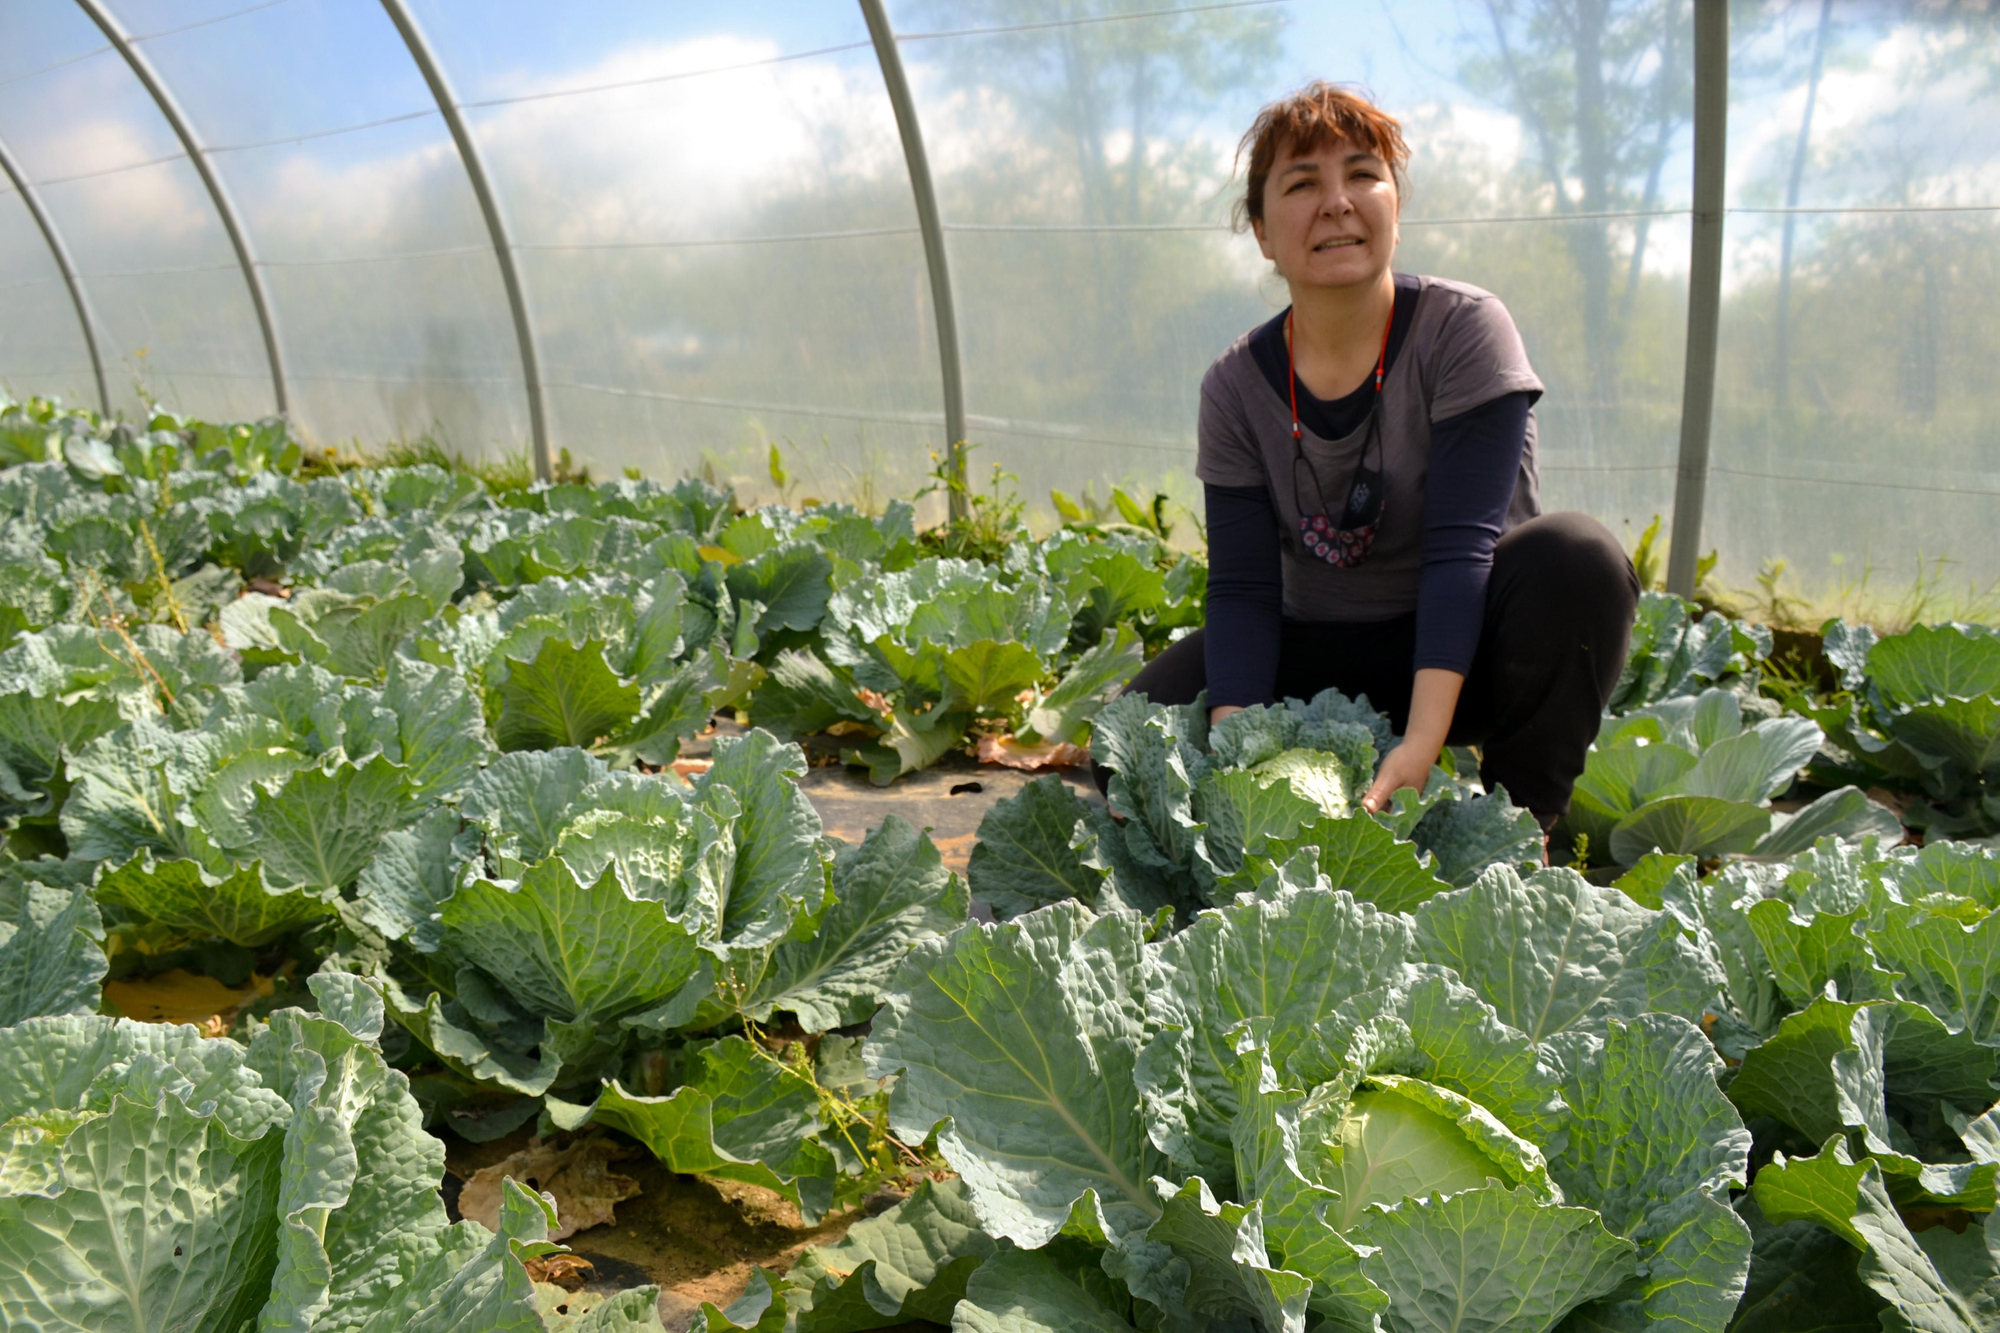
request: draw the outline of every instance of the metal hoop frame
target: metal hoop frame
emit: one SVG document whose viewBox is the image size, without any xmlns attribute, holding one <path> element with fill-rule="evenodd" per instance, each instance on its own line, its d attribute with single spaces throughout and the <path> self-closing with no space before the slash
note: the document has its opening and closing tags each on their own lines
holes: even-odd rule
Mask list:
<svg viewBox="0 0 2000 1333">
<path fill-rule="evenodd" d="M 533 460 L 537 476 L 544 481 L 552 480 L 554 461 L 548 432 L 538 350 L 531 314 L 507 227 L 476 142 L 465 122 L 452 87 L 415 18 L 403 0 L 381 0 L 425 80 L 452 137 L 484 217 L 506 292 L 522 363 L 533 445 Z"/>
<path fill-rule="evenodd" d="M 148 59 L 101 0 L 76 0 L 143 84 L 175 134 L 204 185 L 224 227 L 249 291 L 265 345 L 277 413 L 284 415 L 290 410 L 287 377 L 271 304 L 237 208 L 182 108 Z"/>
</svg>

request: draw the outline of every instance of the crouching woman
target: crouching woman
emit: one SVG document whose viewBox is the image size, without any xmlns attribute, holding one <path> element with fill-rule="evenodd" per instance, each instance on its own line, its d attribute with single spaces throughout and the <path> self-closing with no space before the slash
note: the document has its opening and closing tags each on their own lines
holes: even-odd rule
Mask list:
<svg viewBox="0 0 2000 1333">
<path fill-rule="evenodd" d="M 1205 687 L 1213 721 L 1246 706 L 1337 688 L 1386 712 L 1401 735 L 1364 802 L 1380 810 L 1399 788 L 1420 787 L 1446 744 L 1481 746 L 1483 782 L 1502 785 L 1547 828 L 1564 812 L 1625 657 L 1639 589 L 1631 564 L 1611 533 L 1588 515 L 1539 512 L 1533 405 L 1543 390 L 1501 299 L 1467 283 L 1394 271 L 1406 147 L 1396 121 L 1350 91 L 1318 82 L 1262 111 L 1242 143 L 1250 164 L 1239 215 L 1289 288 L 1290 308 L 1238 340 L 1214 362 L 1201 384 L 1197 474 L 1205 485 L 1210 565 L 1208 624 L 1164 651 L 1127 688 L 1162 703 L 1191 703 Z"/>
</svg>

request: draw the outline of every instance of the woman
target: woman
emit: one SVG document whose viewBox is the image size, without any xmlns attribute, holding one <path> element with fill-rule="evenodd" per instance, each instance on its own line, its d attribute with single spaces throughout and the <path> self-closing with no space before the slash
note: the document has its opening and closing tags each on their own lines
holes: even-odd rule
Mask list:
<svg viewBox="0 0 2000 1333">
<path fill-rule="evenodd" d="M 1212 721 L 1254 704 L 1336 688 L 1386 711 L 1403 739 L 1385 758 L 1364 805 L 1379 811 L 1399 788 L 1421 787 L 1446 743 L 1482 746 L 1484 783 L 1501 784 L 1548 829 L 1562 815 L 1624 661 L 1639 588 L 1629 560 L 1606 528 L 1581 513 L 1540 514 L 1532 406 L 1543 390 L 1502 301 L 1467 283 L 1393 273 L 1406 151 L 1398 122 L 1358 96 L 1323 82 L 1263 109 L 1243 142 L 1250 170 L 1239 212 L 1290 289 L 1290 309 L 1236 341 L 1208 370 L 1201 388 L 1197 474 L 1205 484 L 1210 562 L 1207 626 L 1166 649 L 1127 687 L 1160 703 L 1190 703 L 1206 688 Z"/>
</svg>

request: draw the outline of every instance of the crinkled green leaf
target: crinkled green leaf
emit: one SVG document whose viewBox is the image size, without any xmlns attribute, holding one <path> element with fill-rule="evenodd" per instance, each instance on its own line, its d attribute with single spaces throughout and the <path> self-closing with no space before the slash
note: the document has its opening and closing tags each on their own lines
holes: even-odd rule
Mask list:
<svg viewBox="0 0 2000 1333">
<path fill-rule="evenodd" d="M 547 1333 L 533 1303 L 534 1288 L 523 1261 L 561 1248 L 545 1241 L 556 1220 L 555 1205 L 509 1180 L 504 1182 L 500 1230 L 489 1235 L 478 1223 L 462 1222 L 446 1232 L 437 1248 L 405 1262 L 403 1280 L 394 1293 L 396 1298 L 371 1314 L 355 1333 L 456 1333 L 470 1329 L 502 1333 Z"/>
<path fill-rule="evenodd" d="M 1045 671 L 1039 657 L 1019 643 L 981 640 L 948 651 L 943 662 L 948 688 L 946 708 L 980 714 L 1008 714 L 1018 707 L 1015 697 L 1036 687 Z"/>
<path fill-rule="evenodd" d="M 1750 931 L 1761 946 L 1764 971 L 1792 1006 L 1810 1005 L 1832 982 L 1840 996 L 1851 1001 L 1886 999 L 1894 994 L 1895 977 L 1882 968 L 1873 950 L 1857 929 L 1865 920 L 1865 908 L 1838 914 L 1822 910 L 1801 921 L 1794 908 L 1778 898 L 1753 903 L 1745 915 Z"/>
<path fill-rule="evenodd" d="M 966 925 L 946 939 L 918 943 L 898 972 L 864 1053 L 868 1072 L 879 1079 L 903 1070 L 891 1098 L 891 1124 L 906 1141 L 921 1141 L 939 1124 L 938 1145 L 966 1184 L 982 1223 L 991 1234 L 1038 1246 L 1061 1230 L 1080 1196 L 1096 1190 L 1109 1225 L 1120 1233 L 1144 1228 L 1160 1211 L 1146 1183 L 1160 1161 L 1145 1136 L 1133 1072 L 1147 1017 L 1141 970 L 1142 923 L 1135 915 L 1115 914 L 1093 919 L 1080 904 L 1055 904 L 1002 926 Z"/>
<path fill-rule="evenodd" d="M 1192 895 L 1199 881 L 1196 871 L 1200 829 L 1192 808 L 1194 786 L 1214 764 L 1202 750 L 1207 741 L 1206 706 L 1201 700 L 1182 709 L 1153 706 L 1143 695 L 1124 694 L 1101 711 L 1093 725 L 1093 760 L 1114 772 L 1108 787 L 1111 807 L 1129 820 L 1121 832 L 1130 858 Z"/>
<path fill-rule="evenodd" d="M 1539 1333 L 1552 1328 L 1572 1309 L 1613 1291 L 1635 1272 L 1635 1246 L 1610 1232 L 1591 1209 L 1546 1204 L 1527 1185 L 1512 1190 L 1496 1184 L 1447 1196 L 1407 1200 L 1395 1208 L 1366 1213 L 1350 1235 L 1356 1243 L 1378 1249 L 1364 1260 L 1363 1271 L 1390 1296 L 1384 1323 L 1398 1332 L 1442 1328 L 1491 1333 Z"/>
<path fill-rule="evenodd" d="M 817 628 L 831 598 L 832 563 L 826 554 L 813 544 L 788 542 L 731 566 L 725 579 L 731 596 L 740 601 L 755 601 L 764 607 L 755 626 L 760 637 L 782 629 L 809 631 Z"/>
<path fill-rule="evenodd" d="M 1078 825 L 1087 820 L 1088 807 L 1059 776 L 1045 775 L 1028 782 L 1017 795 L 998 801 L 982 818 L 966 871 L 972 894 L 1002 920 L 1018 916 L 1052 902 L 1075 900 L 1094 906 L 1106 872 L 1088 864 L 1077 840 Z"/>
<path fill-rule="evenodd" d="M 1396 839 L 1392 832 L 1371 818 L 1350 817 L 1341 819 L 1323 819 L 1303 828 L 1291 838 L 1270 840 L 1266 850 L 1271 862 L 1311 868 L 1311 873 L 1324 877 L 1329 887 L 1348 891 L 1356 898 L 1387 911 L 1409 911 L 1448 887 L 1420 860 L 1416 845 Z M 1257 858 L 1246 861 L 1246 873 L 1226 881 L 1224 888 L 1240 891 L 1254 886 L 1244 880 L 1262 868 Z M 1309 849 L 1306 861 L 1299 861 L 1301 849 Z"/>
<path fill-rule="evenodd" d="M 1565 1129 L 1557 1075 L 1536 1043 L 1502 1021 L 1488 1004 L 1447 969 L 1425 964 L 1375 990 L 1352 995 L 1293 1048 L 1274 1052 L 1289 1084 L 1307 1087 L 1382 1071 L 1415 1077 L 1460 1094 L 1493 1114 L 1509 1131 L 1533 1144 L 1554 1144 Z"/>
<path fill-rule="evenodd" d="M 1303 1333 L 1311 1278 L 1273 1268 L 1266 1252 L 1261 1215 L 1257 1207 L 1215 1202 L 1204 1181 L 1197 1177 L 1164 1199 L 1162 1215 L 1147 1232 L 1146 1240 L 1167 1250 L 1188 1269 L 1181 1300 L 1189 1310 L 1220 1320 L 1245 1319 L 1268 1333 Z"/>
<path fill-rule="evenodd" d="M 1867 943 L 1886 970 L 1902 974 L 1893 984 L 1897 995 L 1928 1007 L 1952 1031 L 1965 1031 L 1983 1045 L 2000 1046 L 2000 913 L 1990 914 L 1969 925 L 1921 907 L 1889 907 L 1879 925 L 1867 932 Z"/>
<path fill-rule="evenodd" d="M 1745 1292 L 1730 1326 L 1731 1333 L 1879 1333 L 1883 1301 L 1857 1276 L 1858 1253 L 1841 1238 L 1816 1223 L 1802 1219 L 1776 1224 L 1766 1220 L 1750 1194 L 1738 1201 L 1737 1210 L 1750 1227 L 1754 1239 L 1751 1269 Z"/>
<path fill-rule="evenodd" d="M 1866 676 L 1893 707 L 1939 698 L 1969 698 L 2000 694 L 2000 641 L 1988 627 L 1957 624 L 1917 626 L 1906 632 L 1881 638 L 1864 648 Z"/>
<path fill-rule="evenodd" d="M 470 1080 L 526 1097 L 538 1097 L 545 1093 L 563 1071 L 563 1056 L 553 1043 L 544 1042 L 534 1053 L 505 1044 L 444 995 L 433 990 L 411 995 L 391 976 L 375 975 L 372 979 L 382 990 L 389 1014 L 450 1070 Z"/>
<path fill-rule="evenodd" d="M 608 773 L 604 762 L 579 749 L 565 748 L 547 752 L 502 754 L 470 784 L 461 806 L 466 818 L 485 829 L 498 852 L 532 863 L 549 855 L 591 786 Z"/>
<path fill-rule="evenodd" d="M 1658 1013 L 1606 1024 L 1601 1034 L 1565 1033 L 1551 1043 L 1572 1117 L 1564 1145 L 1548 1164 L 1568 1203 L 1594 1208 L 1610 1230 L 1639 1244 L 1640 1270 L 1635 1280 L 1577 1312 L 1578 1329 L 1642 1329 L 1664 1324 L 1693 1329 L 1724 1329 L 1742 1292 L 1751 1260 L 1751 1231 L 1729 1206 L 1730 1190 L 1744 1185 L 1751 1136 L 1714 1081 L 1721 1064 L 1700 1030 L 1681 1019 Z"/>
<path fill-rule="evenodd" d="M 79 858 L 124 860 L 143 848 L 168 856 L 200 859 L 211 849 L 208 840 L 194 824 L 188 803 L 213 768 L 218 749 L 216 741 L 206 734 L 176 732 L 146 719 L 100 737 L 69 761 L 67 769 L 72 786 L 60 819 L 71 855 Z"/>
<path fill-rule="evenodd" d="M 1137 1333 L 1134 1326 L 1114 1298 L 1108 1281 L 1088 1268 L 1064 1267 L 1048 1252 L 1004 1249 L 982 1264 L 969 1278 L 965 1297 L 954 1312 L 952 1326 L 957 1333 Z"/>
<path fill-rule="evenodd" d="M 712 768 L 696 783 L 696 801 L 719 788 L 733 796 L 741 815 L 732 817 L 736 853 L 720 920 L 723 938 L 739 945 L 769 944 L 785 938 L 821 914 L 828 890 L 817 847 L 822 828 L 820 816 L 795 783 L 806 772 L 803 751 L 762 731 L 736 738 L 717 738 Z"/>
<path fill-rule="evenodd" d="M 42 1016 L 95 1012 L 107 966 L 102 946 L 104 932 L 98 907 L 85 887 L 66 890 L 29 883 L 11 921 L 11 932 L 0 938 L 0 1028 Z"/>
<path fill-rule="evenodd" d="M 605 660 L 605 644 L 595 639 L 576 644 L 553 634 L 543 640 L 532 661 L 508 658 L 506 678 L 498 685 L 498 714 L 494 721 L 495 735 L 502 750 L 547 749 L 569 746 L 587 749 L 625 729 L 640 713 L 640 687 L 619 678 Z"/>
<path fill-rule="evenodd" d="M 1575 870 L 1543 869 L 1524 879 L 1510 866 L 1495 866 L 1471 887 L 1435 896 L 1416 910 L 1416 957 L 1449 966 L 1498 1011 L 1500 1018 L 1538 1041 L 1577 1027 L 1601 1031 L 1604 1022 L 1652 1011 L 1696 1019 L 1710 1007 L 1723 982 L 1720 970 L 1682 935 L 1680 923 L 1668 913 L 1645 910 L 1620 891 L 1591 886 Z"/>
<path fill-rule="evenodd" d="M 929 837 L 892 813 L 859 846 L 841 849 L 833 863 L 833 901 L 811 937 L 780 944 L 743 1011 L 762 1021 L 775 1011 L 792 1012 L 807 1032 L 819 1032 L 863 1022 L 875 1012 L 882 992 L 914 943 L 947 933 L 967 918 L 970 904 L 963 881 L 946 869 Z"/>
<path fill-rule="evenodd" d="M 414 813 L 415 799 L 402 768 L 379 756 L 359 765 L 342 763 L 303 770 L 289 778 L 277 792 L 258 791 L 248 814 L 268 882 L 280 885 L 295 885 L 327 893 L 346 889 L 369 863 L 385 835 L 406 822 Z"/>
<path fill-rule="evenodd" d="M 565 1021 L 603 1020 L 648 1007 L 667 998 L 695 973 L 695 939 L 656 902 L 634 898 L 613 869 L 591 883 L 580 883 L 564 860 L 553 857 L 532 867 L 516 887 L 470 878 L 442 906 L 444 941 L 452 951 L 479 966 L 530 1012 Z"/>
<path fill-rule="evenodd" d="M 1148 960 L 1149 1005 L 1155 1031 L 1138 1071 L 1153 1142 L 1186 1173 L 1204 1175 L 1226 1190 L 1235 1170 L 1231 1126 L 1237 1113 L 1235 1028 L 1247 1018 L 1270 1020 L 1264 1032 L 1274 1052 L 1289 1053 L 1303 1036 L 1350 996 L 1379 987 L 1398 977 L 1413 948 L 1408 920 L 1359 902 L 1344 892 L 1310 888 L 1283 890 L 1268 900 L 1244 900 L 1198 917 L 1189 928 L 1157 945 Z"/>
<path fill-rule="evenodd" d="M 1886 1099 L 1892 1092 L 1903 1102 L 1971 1096 L 1983 1101 L 1992 1098 L 1993 1052 L 1945 1030 L 1934 1015 L 1918 1006 L 1891 1002 L 1854 1005 L 1823 998 L 1781 1024 L 1775 1035 L 1748 1053 L 1728 1093 L 1746 1115 L 1770 1114 L 1818 1142 L 1836 1135 L 1855 1135 L 1859 1146 L 1875 1157 L 1898 1196 L 1943 1201 L 1984 1211 L 1994 1199 L 1994 1167 L 1992 1163 L 1924 1162 L 1907 1150 L 1908 1134 L 1891 1119 Z"/>
<path fill-rule="evenodd" d="M 459 816 L 446 807 L 431 810 L 409 828 L 386 834 L 374 857 L 358 876 L 356 894 L 363 919 L 390 940 L 406 939 L 419 950 L 435 953 L 442 939 L 438 913 L 457 887 L 460 874 L 478 849 L 478 830 L 463 829 Z"/>
<path fill-rule="evenodd" d="M 1939 1226 L 1913 1236 L 1895 1209 L 1877 1162 L 1853 1163 L 1841 1139 L 1832 1137 L 1814 1157 L 1785 1160 L 1781 1154 L 1758 1173 L 1754 1187 L 1756 1202 L 1770 1221 L 1810 1220 L 1828 1228 L 1860 1252 L 1859 1275 L 1890 1307 L 1883 1315 L 1883 1327 L 1929 1333 L 1964 1333 L 1989 1327 L 2000 1310 L 2000 1230 L 1989 1220 L 1960 1234 Z"/>
<path fill-rule="evenodd" d="M 879 724 L 879 716 L 856 697 L 853 684 L 840 676 L 818 656 L 809 650 L 786 650 L 779 653 L 764 683 L 757 690 L 750 705 L 754 723 L 785 740 L 823 731 L 841 721 L 868 724 Z"/>
<path fill-rule="evenodd" d="M 280 1134 L 266 1133 L 252 1142 L 237 1138 L 214 1116 L 191 1111 L 177 1096 L 165 1095 L 155 1104 L 115 1097 L 102 1114 L 86 1119 L 63 1139 L 59 1160 L 60 1187 L 52 1194 L 0 1197 L 0 1318 L 7 1326 L 82 1333 L 136 1333 L 179 1329 L 232 1333 L 255 1316 L 266 1300 L 278 1236 L 270 1221 L 279 1191 Z"/>
<path fill-rule="evenodd" d="M 1027 714 L 1026 733 L 1048 741 L 1076 743 L 1083 739 L 1086 726 L 1101 709 L 1108 694 L 1124 685 L 1144 665 L 1139 637 L 1130 627 L 1121 625 L 1103 632 L 1101 639 L 1076 659 L 1052 688 L 1033 702 Z"/>
<path fill-rule="evenodd" d="M 947 1325 L 973 1270 L 995 1253 L 995 1242 L 980 1229 L 962 1182 L 921 1180 L 910 1196 L 877 1216 L 858 1221 L 839 1242 L 807 1249 L 786 1277 L 787 1285 L 806 1299 L 799 1302 L 798 1333 L 854 1333 L 920 1319 Z"/>
<path fill-rule="evenodd" d="M 204 938 L 217 938 L 255 949 L 334 913 L 326 899 L 300 888 L 273 888 L 267 885 L 258 863 L 235 868 L 226 875 L 211 874 L 196 862 L 181 860 L 156 861 L 150 852 L 142 852 L 120 866 L 106 866 L 98 880 L 95 893 L 100 901 L 128 908 L 173 929 Z"/>
<path fill-rule="evenodd" d="M 808 1223 L 816 1223 L 831 1204 L 835 1170 L 833 1155 L 813 1137 L 822 1127 L 817 1088 L 809 1077 L 783 1066 L 743 1038 L 733 1036 L 701 1048 L 695 1057 L 696 1071 L 688 1084 L 665 1097 L 635 1096 L 613 1081 L 588 1108 L 550 1103 L 558 1127 L 576 1128 L 585 1123 L 601 1123 L 631 1134 L 673 1171 L 744 1181 L 778 1191 L 796 1202 Z"/>
<path fill-rule="evenodd" d="M 373 1008 L 356 1022 L 359 1032 L 294 1009 L 280 1010 L 252 1043 L 246 1062 L 293 1105 L 293 1116 L 285 1136 L 278 1203 L 279 1261 L 261 1327 L 357 1328 L 378 1311 L 399 1308 L 404 1267 L 412 1256 L 436 1247 L 448 1224 L 438 1187 L 444 1168 L 443 1144 L 424 1132 L 422 1115 L 406 1083 L 368 1043 L 381 1024 L 380 998 L 356 980 L 323 973 L 312 980 L 322 1003 L 338 1009 Z"/>
<path fill-rule="evenodd" d="M 1533 814 L 1511 804 L 1504 787 L 1496 787 L 1491 793 L 1440 802 L 1418 822 L 1411 839 L 1419 850 L 1429 853 L 1434 860 L 1433 873 L 1447 884 L 1461 887 L 1470 883 L 1491 866 L 1508 865 L 1532 869 L 1545 863 L 1543 833 Z"/>
<path fill-rule="evenodd" d="M 396 717 L 397 753 L 389 756 L 404 765 L 411 788 L 435 800 L 456 798 L 492 754 L 478 702 L 462 678 L 455 673 L 409 658 L 398 656 L 390 666 L 381 692 L 382 705 Z"/>
<path fill-rule="evenodd" d="M 1313 751 L 1287 751 L 1250 769 L 1212 771 L 1199 780 L 1192 803 L 1193 814 L 1202 824 L 1198 847 L 1201 868 L 1218 881 L 1242 870 L 1246 857 L 1267 854 L 1269 841 L 1293 839 L 1300 829 L 1320 819 L 1347 815 L 1347 795 L 1337 761 Z"/>
</svg>

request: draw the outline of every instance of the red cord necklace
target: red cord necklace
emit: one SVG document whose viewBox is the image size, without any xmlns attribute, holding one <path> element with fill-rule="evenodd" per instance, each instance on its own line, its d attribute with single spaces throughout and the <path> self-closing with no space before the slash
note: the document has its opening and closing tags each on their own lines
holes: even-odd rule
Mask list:
<svg viewBox="0 0 2000 1333">
<path fill-rule="evenodd" d="M 1288 310 L 1286 318 L 1286 338 L 1288 365 L 1288 389 L 1292 421 L 1291 431 L 1295 445 L 1301 441 L 1302 435 L 1297 404 L 1297 379 L 1294 366 L 1293 345 L 1293 312 Z M 1384 378 L 1387 347 L 1394 320 L 1394 303 L 1392 299 L 1391 312 L 1385 324 L 1377 365 L 1374 372 L 1374 388 L 1379 398 Z"/>
</svg>

